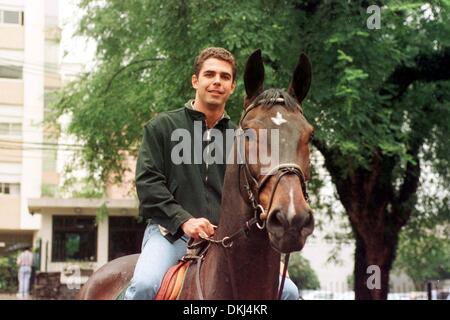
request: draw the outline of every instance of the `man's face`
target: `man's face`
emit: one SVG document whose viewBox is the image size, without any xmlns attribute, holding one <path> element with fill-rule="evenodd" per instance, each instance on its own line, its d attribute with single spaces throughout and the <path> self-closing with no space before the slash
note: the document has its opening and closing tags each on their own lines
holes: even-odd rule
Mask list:
<svg viewBox="0 0 450 320">
<path fill-rule="evenodd" d="M 194 74 L 192 77 L 192 85 L 196 90 L 196 99 L 199 99 L 203 104 L 210 105 L 216 105 L 221 106 L 225 104 L 229 97 L 233 93 L 236 84 L 232 77 L 232 68 L 231 64 L 225 61 L 214 58 L 210 58 L 205 60 L 202 66 L 198 77 Z"/>
</svg>

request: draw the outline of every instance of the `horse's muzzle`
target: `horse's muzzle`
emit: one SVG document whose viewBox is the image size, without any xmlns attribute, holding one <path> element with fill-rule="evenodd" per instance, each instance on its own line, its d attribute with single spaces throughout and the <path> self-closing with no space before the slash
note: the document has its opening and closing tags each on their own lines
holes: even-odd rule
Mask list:
<svg viewBox="0 0 450 320">
<path fill-rule="evenodd" d="M 305 244 L 307 237 L 312 234 L 314 227 L 314 218 L 311 209 L 306 209 L 300 213 L 290 216 L 285 212 L 280 209 L 275 209 L 269 213 L 266 224 L 271 244 L 275 249 L 283 253 L 286 253 L 301 250 Z"/>
</svg>

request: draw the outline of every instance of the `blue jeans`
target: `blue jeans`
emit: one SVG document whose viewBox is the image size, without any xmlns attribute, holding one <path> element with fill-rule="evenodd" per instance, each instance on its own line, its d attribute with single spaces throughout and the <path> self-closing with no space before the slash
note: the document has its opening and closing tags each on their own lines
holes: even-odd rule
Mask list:
<svg viewBox="0 0 450 320">
<path fill-rule="evenodd" d="M 19 288 L 19 292 L 17 293 L 24 295 L 28 295 L 30 290 L 30 284 L 31 270 L 31 266 L 20 266 L 19 269 L 18 276 Z"/>
<path fill-rule="evenodd" d="M 141 254 L 138 260 L 135 268 L 133 277 L 125 293 L 124 300 L 153 300 L 156 295 L 166 272 L 171 266 L 175 265 L 182 256 L 186 254 L 187 240 L 187 236 L 182 237 L 173 243 L 170 243 L 161 233 L 157 225 L 149 224 L 145 231 L 142 246 Z M 298 290 L 295 284 L 288 278 L 286 278 L 282 295 L 282 300 L 299 300 L 299 295 Z"/>
</svg>

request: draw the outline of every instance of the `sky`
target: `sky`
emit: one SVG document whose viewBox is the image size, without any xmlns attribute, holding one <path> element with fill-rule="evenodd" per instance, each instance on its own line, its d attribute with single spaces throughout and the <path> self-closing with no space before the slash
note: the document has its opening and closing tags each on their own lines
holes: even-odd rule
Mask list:
<svg viewBox="0 0 450 320">
<path fill-rule="evenodd" d="M 87 39 L 80 37 L 76 37 L 73 35 L 75 31 L 82 14 L 82 12 L 76 4 L 79 0 L 59 0 L 59 24 L 62 29 L 62 36 L 60 45 L 61 53 L 61 62 L 67 64 L 78 63 L 89 68 L 93 63 L 95 52 L 95 45 L 92 41 L 88 42 Z"/>
</svg>

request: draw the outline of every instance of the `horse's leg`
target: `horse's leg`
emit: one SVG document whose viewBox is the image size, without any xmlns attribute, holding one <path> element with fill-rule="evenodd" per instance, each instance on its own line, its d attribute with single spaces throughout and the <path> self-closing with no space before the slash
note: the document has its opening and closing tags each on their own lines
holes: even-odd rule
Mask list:
<svg viewBox="0 0 450 320">
<path fill-rule="evenodd" d="M 138 260 L 139 254 L 135 254 L 118 258 L 109 262 L 92 274 L 87 282 L 83 286 L 78 295 L 78 299 L 85 300 L 114 300 L 128 284 L 132 277 L 137 260 Z"/>
</svg>

